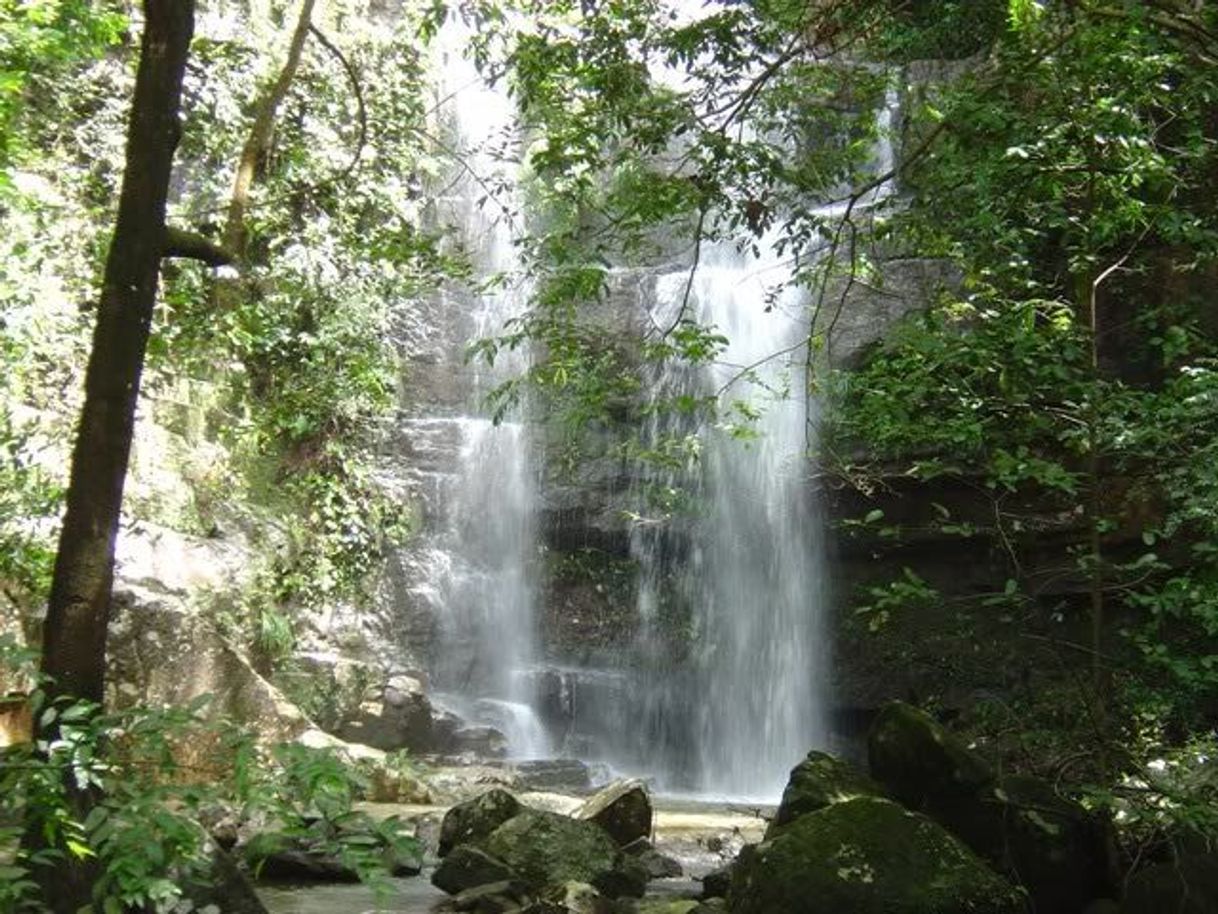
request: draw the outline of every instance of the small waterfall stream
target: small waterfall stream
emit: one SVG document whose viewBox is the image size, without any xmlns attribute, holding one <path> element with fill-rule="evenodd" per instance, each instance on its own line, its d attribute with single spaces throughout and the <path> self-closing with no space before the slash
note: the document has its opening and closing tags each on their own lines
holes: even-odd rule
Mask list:
<svg viewBox="0 0 1218 914">
<path fill-rule="evenodd" d="M 720 329 L 730 341 L 718 364 L 705 370 L 700 379 L 707 393 L 721 393 L 720 402 L 743 401 L 761 414 L 736 435 L 724 427 L 705 430 L 701 495 L 703 501 L 688 589 L 698 640 L 695 681 L 698 697 L 699 790 L 710 794 L 772 798 L 781 791 L 791 766 L 811 747 L 824 744 L 822 613 L 824 606 L 824 559 L 807 455 L 812 431 L 805 368 L 807 320 L 804 296 L 788 289 L 771 301 L 771 292 L 788 278 L 789 269 L 765 253 L 760 259 L 721 248 L 711 251 L 695 275 L 693 293 L 702 322 Z M 657 285 L 659 303 L 679 301 L 686 278 L 668 276 Z"/>
<path fill-rule="evenodd" d="M 705 252 L 691 280 L 688 269 L 657 276 L 652 320 L 665 327 L 682 311 L 729 337 L 729 345 L 713 365 L 664 371 L 653 380 L 652 396 L 719 396 L 722 422 L 699 430 L 679 415 L 654 419 L 646 434 L 656 444 L 665 435 L 697 434 L 700 458 L 685 469 L 652 471 L 639 488 L 683 492 L 689 504 L 671 525 L 655 525 L 646 516 L 634 529 L 630 547 L 639 564 L 637 661 L 643 668 L 638 699 L 647 738 L 622 752 L 609 748 L 611 763 L 657 776 L 663 789 L 724 797 L 772 800 L 780 793 L 792 765 L 810 748 L 827 743 L 822 682 L 827 660 L 822 633 L 826 572 L 808 450 L 816 428 L 806 393 L 806 304 L 800 291 L 779 289 L 789 277 L 789 267 L 765 252 L 759 258 L 720 244 Z M 674 592 L 689 614 L 690 655 L 673 662 L 662 607 Z M 733 423 L 732 404 L 740 401 L 757 413 L 751 421 Z"/>
<path fill-rule="evenodd" d="M 428 527 L 415 592 L 431 606 L 437 629 L 431 651 L 430 683 L 434 702 L 469 722 L 496 728 L 506 739 L 508 755 L 524 759 L 549 755 L 549 739 L 536 714 L 532 670 L 536 660 L 537 479 L 528 426 L 521 421 L 491 422 L 484 403 L 492 388 L 528 367 L 521 356 L 510 353 L 491 368 L 476 360 L 465 365 L 463 351 L 444 354 L 460 376 L 455 415 L 432 415 L 406 420 L 402 433 L 412 439 L 440 438 L 436 471 L 441 481 Z M 473 341 L 499 333 L 508 319 L 519 314 L 527 304 L 528 290 L 517 278 L 511 219 L 515 201 L 502 193 L 490 194 L 489 187 L 511 187 L 510 160 L 516 146 L 514 108 L 502 92 L 488 88 L 466 56 L 468 31 L 456 20 L 445 26 L 436 45 L 437 81 L 436 130 L 442 150 L 453 162 L 451 173 L 441 177 L 441 221 L 457 229 L 456 237 L 478 278 L 507 277 L 474 289 L 455 287 L 443 292 L 440 312 L 464 332 L 451 348 L 460 350 Z"/>
</svg>

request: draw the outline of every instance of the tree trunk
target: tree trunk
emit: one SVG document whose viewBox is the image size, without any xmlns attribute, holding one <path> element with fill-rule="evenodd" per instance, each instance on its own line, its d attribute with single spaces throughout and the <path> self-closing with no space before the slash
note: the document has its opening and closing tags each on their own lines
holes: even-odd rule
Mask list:
<svg viewBox="0 0 1218 914">
<path fill-rule="evenodd" d="M 222 241 L 223 247 L 239 261 L 244 261 L 246 237 L 245 222 L 250 193 L 256 174 L 258 162 L 270 146 L 279 107 L 285 99 L 298 70 L 312 22 L 316 0 L 303 0 L 283 65 L 275 80 L 258 103 L 255 119 L 242 150 L 234 180 Z"/>
<path fill-rule="evenodd" d="M 179 113 L 183 77 L 194 24 L 194 0 L 144 0 L 145 24 L 127 139 L 125 167 L 115 231 L 110 245 L 85 383 L 85 398 L 73 451 L 71 475 L 43 636 L 42 671 L 50 676 L 49 697 L 71 697 L 101 703 L 103 696 L 106 642 L 116 541 L 142 371 L 156 297 L 160 262 L 166 246 L 165 214 L 172 161 L 180 134 Z M 78 863 L 58 868 L 44 883 L 46 900 L 57 914 L 72 914 L 90 902 L 92 871 Z M 89 796 L 74 796 L 79 812 L 88 807 Z"/>
</svg>

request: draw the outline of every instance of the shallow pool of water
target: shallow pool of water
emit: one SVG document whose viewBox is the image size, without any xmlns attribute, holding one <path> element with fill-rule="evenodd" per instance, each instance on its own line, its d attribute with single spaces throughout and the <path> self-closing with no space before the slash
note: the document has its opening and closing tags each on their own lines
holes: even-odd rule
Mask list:
<svg viewBox="0 0 1218 914">
<path fill-rule="evenodd" d="M 393 892 L 380 898 L 362 885 L 263 886 L 258 888 L 258 894 L 271 914 L 371 914 L 378 911 L 387 914 L 428 914 L 435 903 L 447 897 L 444 893 L 433 887 L 425 877 L 393 880 Z"/>
</svg>

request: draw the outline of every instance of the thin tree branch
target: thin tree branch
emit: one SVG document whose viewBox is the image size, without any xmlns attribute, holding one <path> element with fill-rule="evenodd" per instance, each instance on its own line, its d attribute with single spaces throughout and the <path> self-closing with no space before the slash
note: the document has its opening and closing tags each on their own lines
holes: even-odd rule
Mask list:
<svg viewBox="0 0 1218 914">
<path fill-rule="evenodd" d="M 246 237 L 245 220 L 249 197 L 259 161 L 269 147 L 273 133 L 278 110 L 286 96 L 298 70 L 317 0 L 302 0 L 301 8 L 285 61 L 270 89 L 260 101 L 255 119 L 242 150 L 235 176 L 223 236 L 223 247 L 239 258 L 244 258 Z"/>
<path fill-rule="evenodd" d="M 345 169 L 328 179 L 328 183 L 335 184 L 350 176 L 358 166 L 367 141 L 368 129 L 368 115 L 359 75 L 352 64 L 339 48 L 335 45 L 315 26 L 310 23 L 309 31 L 323 47 L 337 59 L 346 73 L 356 100 L 359 129 L 354 153 Z"/>
</svg>

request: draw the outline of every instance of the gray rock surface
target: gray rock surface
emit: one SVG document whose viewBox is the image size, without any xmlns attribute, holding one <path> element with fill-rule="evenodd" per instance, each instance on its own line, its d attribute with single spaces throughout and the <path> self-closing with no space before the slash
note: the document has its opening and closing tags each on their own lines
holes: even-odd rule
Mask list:
<svg viewBox="0 0 1218 914">
<path fill-rule="evenodd" d="M 650 838 L 652 832 L 653 810 L 650 795 L 644 782 L 636 779 L 622 779 L 607 785 L 578 807 L 573 814 L 575 818 L 596 823 L 620 846 L 624 847 L 637 840 Z"/>
<path fill-rule="evenodd" d="M 485 792 L 472 799 L 455 805 L 447 811 L 441 823 L 438 847 L 439 856 L 444 857 L 460 844 L 480 844 L 499 826 L 521 812 L 522 807 L 513 795 L 504 790 L 496 788 Z"/>
</svg>

